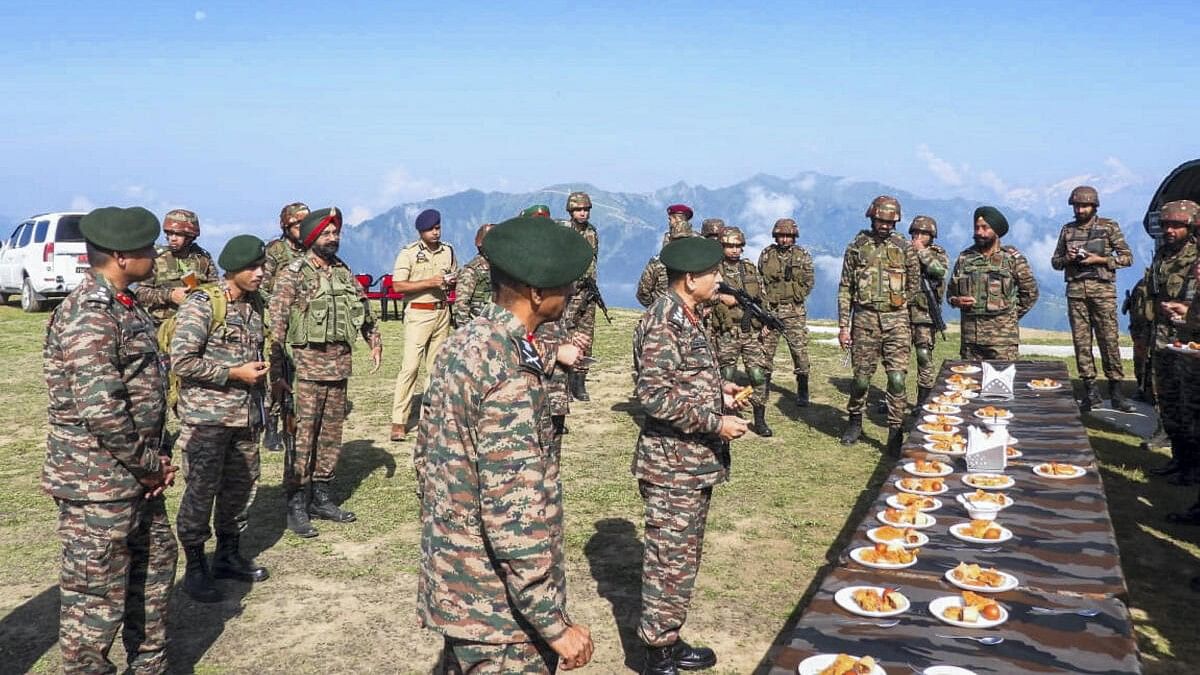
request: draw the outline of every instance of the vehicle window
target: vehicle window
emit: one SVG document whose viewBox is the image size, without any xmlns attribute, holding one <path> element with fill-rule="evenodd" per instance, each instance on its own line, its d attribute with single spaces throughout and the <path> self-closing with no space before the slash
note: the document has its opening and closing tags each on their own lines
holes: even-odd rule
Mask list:
<svg viewBox="0 0 1200 675">
<path fill-rule="evenodd" d="M 50 220 L 41 220 L 36 223 L 34 237 L 35 243 L 42 243 L 46 241 L 46 236 Z"/>
<path fill-rule="evenodd" d="M 24 247 L 29 243 L 33 230 L 33 223 L 25 223 L 21 232 L 20 238 L 17 244 L 18 247 Z"/>
<path fill-rule="evenodd" d="M 76 215 L 62 217 L 58 222 L 55 237 L 56 242 L 82 242 L 84 239 L 80 231 L 79 226 L 82 216 Z"/>
<path fill-rule="evenodd" d="M 8 243 L 10 247 L 16 247 L 18 243 L 20 235 L 24 228 L 27 223 L 22 223 L 15 228 L 12 234 Z"/>
</svg>

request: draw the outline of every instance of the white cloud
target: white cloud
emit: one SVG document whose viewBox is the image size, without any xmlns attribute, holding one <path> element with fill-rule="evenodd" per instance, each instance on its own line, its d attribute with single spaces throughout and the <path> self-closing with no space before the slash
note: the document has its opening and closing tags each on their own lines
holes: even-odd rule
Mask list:
<svg viewBox="0 0 1200 675">
<path fill-rule="evenodd" d="M 206 11 L 202 10 L 197 10 L 194 14 L 194 19 L 198 22 L 203 22 L 207 17 Z"/>
<path fill-rule="evenodd" d="M 70 206 L 71 211 L 89 212 L 97 207 L 91 199 L 83 195 L 77 195 L 72 198 Z"/>
<path fill-rule="evenodd" d="M 798 205 L 798 201 L 793 195 L 779 194 L 767 191 L 758 186 L 754 186 L 747 189 L 746 194 L 746 203 L 739 217 L 746 228 L 757 229 L 770 226 L 779 218 L 792 217 Z"/>
<path fill-rule="evenodd" d="M 1051 277 L 1056 274 L 1051 265 L 1051 259 L 1057 245 L 1057 233 L 1045 235 L 1019 246 L 1019 250 L 1023 253 L 1029 262 L 1036 276 L 1043 278 Z"/>
<path fill-rule="evenodd" d="M 920 144 L 916 150 L 917 157 L 926 163 L 927 168 L 940 180 L 944 183 L 951 186 L 961 186 L 964 181 L 963 174 L 967 171 L 967 167 L 957 168 L 950 162 L 934 154 L 927 144 Z"/>
<path fill-rule="evenodd" d="M 798 191 L 807 192 L 811 191 L 816 186 L 816 176 L 812 174 L 808 174 L 804 176 L 792 181 L 791 186 Z"/>
<path fill-rule="evenodd" d="M 347 223 L 356 224 L 363 222 L 372 216 L 372 210 L 365 206 L 357 205 L 350 208 L 347 214 Z"/>
<path fill-rule="evenodd" d="M 840 283 L 842 262 L 843 262 L 841 257 L 829 255 L 818 255 L 814 257 L 814 268 L 818 278 L 817 285 L 821 287 L 828 287 L 824 284 L 832 284 L 834 287 Z"/>
<path fill-rule="evenodd" d="M 429 179 L 416 177 L 403 167 L 397 167 L 388 171 L 382 176 L 377 193 L 370 197 L 357 199 L 349 214 L 351 223 L 360 223 L 382 212 L 406 202 L 415 202 L 433 199 L 466 189 L 456 182 L 449 184 L 441 184 Z"/>
</svg>

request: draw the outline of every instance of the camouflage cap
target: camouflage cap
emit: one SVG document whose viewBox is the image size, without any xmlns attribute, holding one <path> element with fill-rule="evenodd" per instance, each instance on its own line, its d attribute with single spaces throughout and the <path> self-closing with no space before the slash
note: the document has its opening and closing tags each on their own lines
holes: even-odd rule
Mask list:
<svg viewBox="0 0 1200 675">
<path fill-rule="evenodd" d="M 745 246 L 745 238 L 743 233 L 738 227 L 730 226 L 724 228 L 720 236 L 720 243 L 723 245 L 734 245 Z"/>
<path fill-rule="evenodd" d="M 706 271 L 716 266 L 721 260 L 723 256 L 722 248 L 716 241 L 699 237 L 691 237 L 671 242 L 662 248 L 659 259 L 666 268 L 673 271 L 697 273 Z"/>
<path fill-rule="evenodd" d="M 689 222 L 685 221 L 681 223 L 670 223 L 668 231 L 668 240 L 674 240 L 694 236 L 695 234 Z"/>
<path fill-rule="evenodd" d="M 300 202 L 296 202 L 287 205 L 282 208 L 279 216 L 280 226 L 283 228 L 287 228 L 300 222 L 309 214 L 310 210 L 306 204 Z"/>
<path fill-rule="evenodd" d="M 252 235 L 245 234 L 232 237 L 224 246 L 218 258 L 218 262 L 221 268 L 228 272 L 236 272 L 252 266 L 265 259 L 265 243 L 260 239 Z"/>
<path fill-rule="evenodd" d="M 666 211 L 669 216 L 675 214 L 680 214 L 690 221 L 694 214 L 693 210 L 688 206 L 684 204 L 674 204 L 669 206 L 668 206 Z"/>
<path fill-rule="evenodd" d="M 141 207 L 122 208 L 118 207 L 104 207 L 93 210 L 81 219 L 79 228 L 86 241 L 96 247 L 111 251 L 127 252 L 136 251 L 153 245 L 159 234 L 159 221 L 153 213 Z"/>
<path fill-rule="evenodd" d="M 199 221 L 197 216 L 194 212 L 184 209 L 175 209 L 168 212 L 164 217 L 162 223 L 162 228 L 164 232 L 177 232 L 188 236 L 195 237 L 199 236 Z"/>
<path fill-rule="evenodd" d="M 772 230 L 772 236 L 778 236 L 782 235 L 795 237 L 798 233 L 798 228 L 796 222 L 790 218 L 781 218 L 776 221 Z"/>
<path fill-rule="evenodd" d="M 475 236 L 474 242 L 477 249 L 480 249 L 483 241 L 488 232 L 496 225 L 493 223 L 483 223 L 478 229 Z"/>
<path fill-rule="evenodd" d="M 592 248 L 585 238 L 572 228 L 560 226 L 549 218 L 520 216 L 497 224 L 484 238 L 481 251 L 489 263 L 513 279 L 534 288 L 547 289 L 563 287 L 580 278 L 586 271 L 592 260 Z"/>
<path fill-rule="evenodd" d="M 539 204 L 535 204 L 526 208 L 520 212 L 519 217 L 532 217 L 551 218 L 551 213 L 550 209 L 547 205 Z"/>
<path fill-rule="evenodd" d="M 1085 185 L 1074 187 L 1069 196 L 1068 205 L 1085 205 L 1089 204 L 1098 207 L 1100 203 L 1097 190 L 1093 187 Z"/>
<path fill-rule="evenodd" d="M 933 238 L 937 238 L 937 224 L 934 218 L 923 215 L 918 215 L 913 220 L 908 231 L 910 235 L 917 232 L 923 232 L 928 234 Z"/>
<path fill-rule="evenodd" d="M 343 223 L 341 211 L 336 207 L 331 207 L 310 212 L 300 224 L 300 229 L 299 233 L 301 245 L 308 249 L 331 223 L 340 229 Z"/>
<path fill-rule="evenodd" d="M 883 220 L 893 222 L 897 222 L 902 219 L 900 202 L 896 198 L 886 195 L 882 195 L 875 198 L 871 203 L 865 214 L 867 218 Z"/>
<path fill-rule="evenodd" d="M 704 237 L 718 237 L 725 226 L 725 222 L 721 219 L 717 218 L 709 218 L 702 221 L 701 234 Z"/>
<path fill-rule="evenodd" d="M 1177 200 L 1164 204 L 1159 211 L 1159 224 L 1168 222 L 1184 224 L 1188 226 L 1194 226 L 1200 224 L 1200 205 L 1190 200 Z"/>
<path fill-rule="evenodd" d="M 973 223 L 982 218 L 999 237 L 1003 237 L 1009 232 L 1009 224 L 1006 218 L 997 208 L 990 206 L 980 206 L 974 212 L 973 219 Z"/>
<path fill-rule="evenodd" d="M 592 205 L 589 195 L 585 192 L 580 191 L 576 191 L 570 193 L 567 199 L 566 206 L 566 210 L 569 212 L 576 209 L 590 209 Z"/>
</svg>

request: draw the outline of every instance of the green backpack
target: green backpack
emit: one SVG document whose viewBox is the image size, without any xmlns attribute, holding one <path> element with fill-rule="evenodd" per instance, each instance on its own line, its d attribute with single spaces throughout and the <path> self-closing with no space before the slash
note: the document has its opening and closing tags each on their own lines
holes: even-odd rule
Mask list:
<svg viewBox="0 0 1200 675">
<path fill-rule="evenodd" d="M 188 291 L 189 295 L 196 292 L 205 292 L 212 306 L 212 317 L 210 323 L 210 332 L 225 325 L 228 302 L 223 288 L 218 284 L 206 284 Z M 160 325 L 157 331 L 157 341 L 160 352 L 169 355 L 171 342 L 176 330 L 178 312 L 175 312 Z M 172 367 L 167 375 L 167 388 L 166 401 L 169 408 L 174 409 L 179 398 L 181 379 Z"/>
</svg>

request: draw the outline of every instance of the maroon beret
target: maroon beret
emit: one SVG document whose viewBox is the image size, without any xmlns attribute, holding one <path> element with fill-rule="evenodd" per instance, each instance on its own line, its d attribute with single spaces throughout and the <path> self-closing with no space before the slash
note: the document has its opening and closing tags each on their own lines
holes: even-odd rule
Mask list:
<svg viewBox="0 0 1200 675">
<path fill-rule="evenodd" d="M 692 209 L 688 206 L 683 204 L 674 204 L 667 207 L 667 215 L 678 214 L 683 214 L 687 220 L 691 220 L 694 214 Z"/>
</svg>

